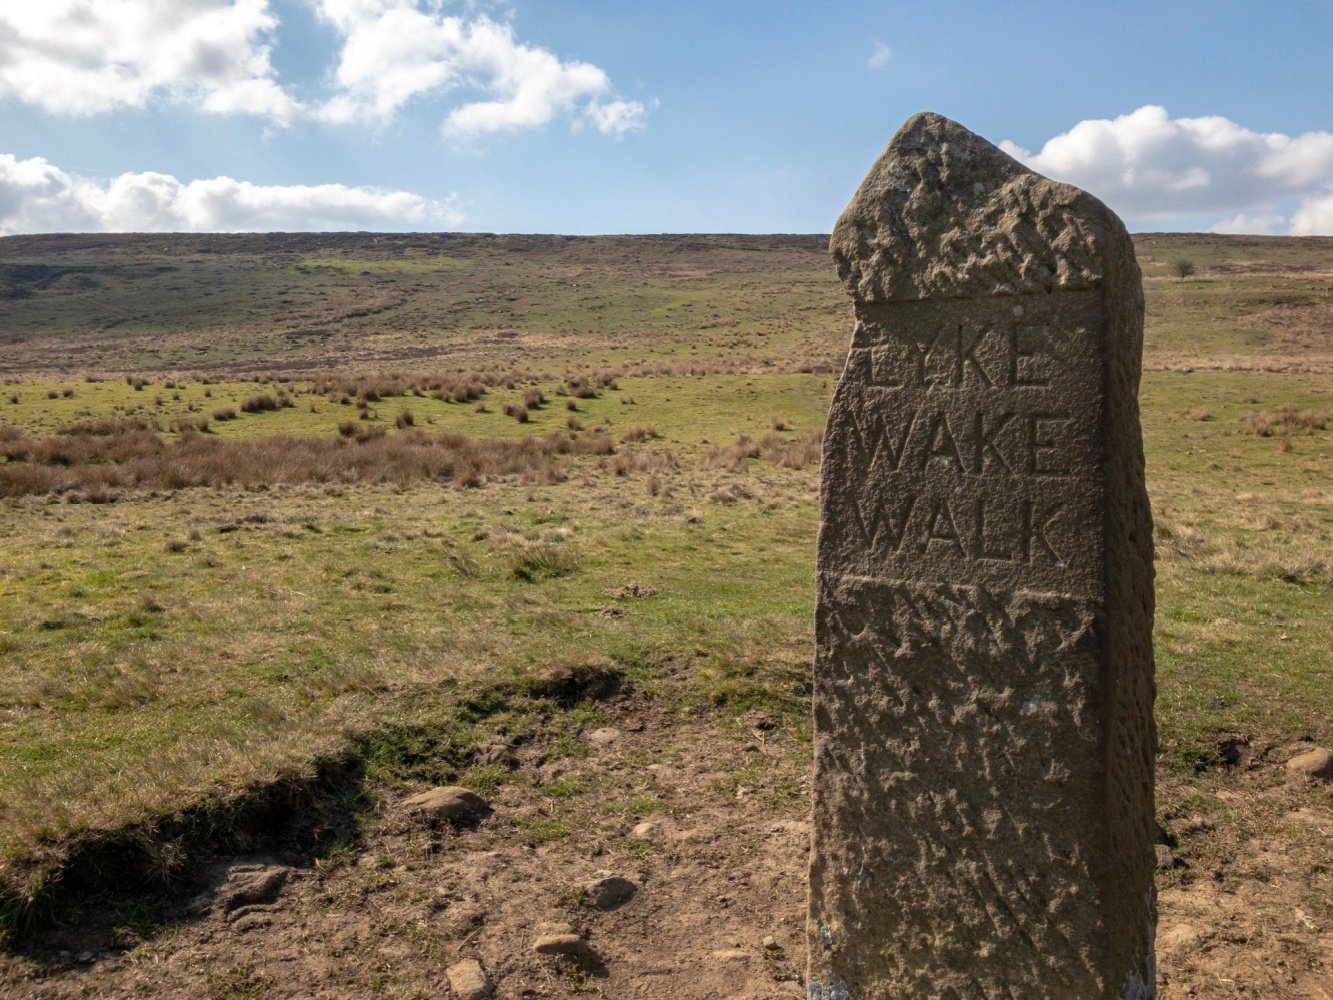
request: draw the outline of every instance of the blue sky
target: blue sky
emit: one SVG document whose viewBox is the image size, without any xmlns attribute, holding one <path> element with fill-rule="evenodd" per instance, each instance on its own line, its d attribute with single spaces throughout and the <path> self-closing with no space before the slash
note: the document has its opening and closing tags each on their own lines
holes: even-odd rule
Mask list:
<svg viewBox="0 0 1333 1000">
<path fill-rule="evenodd" d="M 1333 234 L 1333 3 L 983 3 L 609 2 L 363 0 L 0 0 L 0 233 L 76 230 L 456 229 L 511 232 L 826 232 L 897 126 L 914 111 L 933 110 L 955 118 L 1046 173 L 1084 186 L 1120 212 L 1131 229 Z"/>
</svg>

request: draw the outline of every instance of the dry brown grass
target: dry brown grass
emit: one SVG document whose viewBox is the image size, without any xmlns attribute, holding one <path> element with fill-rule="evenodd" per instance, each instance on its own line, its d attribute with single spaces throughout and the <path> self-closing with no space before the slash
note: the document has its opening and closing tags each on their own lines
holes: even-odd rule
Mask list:
<svg viewBox="0 0 1333 1000">
<path fill-rule="evenodd" d="M 1242 432 L 1263 436 L 1289 436 L 1295 434 L 1311 435 L 1317 430 L 1325 430 L 1333 420 L 1333 408 L 1301 409 L 1291 405 L 1284 405 L 1271 413 L 1267 411 L 1251 411 L 1240 417 Z"/>
<path fill-rule="evenodd" d="M 202 486 L 251 488 L 263 485 L 305 483 L 340 483 L 401 484 L 423 480 L 475 486 L 491 477 L 516 477 L 526 482 L 556 482 L 564 477 L 559 457 L 574 454 L 607 455 L 615 451 L 608 435 L 596 433 L 575 437 L 560 433 L 521 439 L 478 439 L 456 434 L 428 435 L 417 429 L 389 436 L 381 426 L 344 422 L 338 439 L 282 436 L 248 441 L 227 441 L 188 431 L 175 441 L 165 441 L 146 423 L 126 420 L 118 430 L 109 426 L 75 427 L 51 437 L 30 437 L 9 428 L 0 429 L 0 497 L 49 494 L 89 500 L 113 499 L 113 491 L 124 489 L 177 489 Z"/>
<path fill-rule="evenodd" d="M 798 469 L 811 465 L 816 465 L 820 462 L 822 450 L 822 430 L 815 430 L 793 440 L 785 439 L 776 434 L 768 435 L 761 444 L 761 454 L 764 459 L 785 468 Z"/>
</svg>

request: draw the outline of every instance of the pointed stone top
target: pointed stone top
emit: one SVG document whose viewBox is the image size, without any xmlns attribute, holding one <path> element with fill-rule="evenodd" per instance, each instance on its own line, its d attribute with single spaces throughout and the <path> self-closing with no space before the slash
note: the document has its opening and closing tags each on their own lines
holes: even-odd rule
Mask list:
<svg viewBox="0 0 1333 1000">
<path fill-rule="evenodd" d="M 1079 189 L 1038 175 L 989 142 L 941 115 L 921 112 L 904 123 L 872 168 L 836 225 L 829 245 L 840 275 L 857 304 L 924 299 L 1023 294 L 1099 287 L 1130 245 L 1123 224 L 1104 204 Z"/>
</svg>

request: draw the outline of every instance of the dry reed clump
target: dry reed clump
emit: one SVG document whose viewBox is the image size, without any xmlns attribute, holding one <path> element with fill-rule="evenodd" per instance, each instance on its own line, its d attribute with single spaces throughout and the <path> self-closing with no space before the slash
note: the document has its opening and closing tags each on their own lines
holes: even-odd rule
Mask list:
<svg viewBox="0 0 1333 1000">
<path fill-rule="evenodd" d="M 142 431 L 156 432 L 159 428 L 158 423 L 142 418 L 98 418 L 74 422 L 61 428 L 58 433 L 63 436 L 94 436 L 105 437 Z"/>
<path fill-rule="evenodd" d="M 739 472 L 748 469 L 749 460 L 759 458 L 762 452 L 761 445 L 742 433 L 732 445 L 712 445 L 705 457 L 705 464 L 711 467 L 723 468 Z"/>
<path fill-rule="evenodd" d="M 526 546 L 515 553 L 511 561 L 511 574 L 517 579 L 533 583 L 570 575 L 579 569 L 578 555 L 567 546 L 551 542 L 539 542 Z"/>
<path fill-rule="evenodd" d="M 637 443 L 661 437 L 661 433 L 654 428 L 642 426 L 634 426 L 626 430 L 621 439 L 626 443 Z"/>
<path fill-rule="evenodd" d="M 668 449 L 656 448 L 646 451 L 630 451 L 616 453 L 605 458 L 598 466 L 604 471 L 608 471 L 619 477 L 626 477 L 632 474 L 648 472 L 654 476 L 679 470 L 679 463 L 674 453 Z"/>
<path fill-rule="evenodd" d="M 136 424 L 117 433 L 76 432 L 35 438 L 11 428 L 0 428 L 0 497 L 50 494 L 94 501 L 112 499 L 119 489 L 178 489 L 203 486 L 252 488 L 267 484 L 336 483 L 404 484 L 422 480 L 473 486 L 495 477 L 516 477 L 525 482 L 554 483 L 566 478 L 562 456 L 578 454 L 608 455 L 615 447 L 605 435 L 593 433 L 576 438 L 560 433 L 521 439 L 479 439 L 457 434 L 428 435 L 415 429 L 388 436 L 382 427 L 357 427 L 337 438 L 277 436 L 258 440 L 232 441 L 192 432 L 167 442 L 145 425 Z"/>
<path fill-rule="evenodd" d="M 275 396 L 265 393 L 248 399 L 242 403 L 240 408 L 243 413 L 273 412 L 283 408 L 289 408 L 295 405 L 288 395 L 281 393 Z"/>
<path fill-rule="evenodd" d="M 767 435 L 761 444 L 761 454 L 764 459 L 785 468 L 796 469 L 819 464 L 822 452 L 822 430 L 815 430 L 793 440 L 787 440 L 776 434 Z"/>
<path fill-rule="evenodd" d="M 1333 420 L 1333 408 L 1309 409 L 1301 410 L 1292 405 L 1284 405 L 1272 413 L 1265 411 L 1252 411 L 1242 415 L 1240 419 L 1242 432 L 1262 436 L 1287 436 L 1295 434 L 1311 435 L 1317 430 L 1325 430 Z"/>
<path fill-rule="evenodd" d="M 371 401 L 408 395 L 429 396 L 439 401 L 460 403 L 474 401 L 485 395 L 490 387 L 534 381 L 536 377 L 532 373 L 515 370 L 502 371 L 494 368 L 486 371 L 457 371 L 452 373 L 422 374 L 412 375 L 395 373 L 349 376 L 330 376 L 311 383 L 308 390 L 313 394 L 324 395 L 337 403 L 357 397 Z"/>
<path fill-rule="evenodd" d="M 601 394 L 588 376 L 570 376 L 565 379 L 565 391 L 575 399 L 587 399 L 596 398 Z M 575 401 L 570 399 L 571 404 Z"/>
</svg>

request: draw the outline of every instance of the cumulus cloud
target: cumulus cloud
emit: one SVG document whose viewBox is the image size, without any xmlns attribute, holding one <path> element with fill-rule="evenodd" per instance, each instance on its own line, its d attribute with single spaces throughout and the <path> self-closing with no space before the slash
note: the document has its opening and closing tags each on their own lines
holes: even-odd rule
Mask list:
<svg viewBox="0 0 1333 1000">
<path fill-rule="evenodd" d="M 519 42 L 511 26 L 481 15 L 470 18 L 443 15 L 431 4 L 424 9 L 414 0 L 314 0 L 316 9 L 342 36 L 341 52 L 333 77 L 336 93 L 319 107 L 318 116 L 334 122 L 384 122 L 392 119 L 410 100 L 460 90 L 475 92 L 479 98 L 453 107 L 441 125 L 446 135 L 463 138 L 545 125 L 558 115 L 577 114 L 604 134 L 619 135 L 641 126 L 648 109 L 640 102 L 615 99 L 609 78 L 601 68 L 587 62 L 562 60 L 546 49 Z"/>
<path fill-rule="evenodd" d="M 1306 199 L 1292 217 L 1290 231 L 1294 235 L 1333 235 L 1333 186 L 1322 194 Z"/>
<path fill-rule="evenodd" d="M 26 0 L 0 5 L 0 99 L 13 98 L 57 114 L 88 115 L 147 106 L 156 101 L 180 103 L 218 114 L 250 113 L 284 126 L 303 116 L 339 123 L 386 123 L 410 101 L 455 93 L 467 96 L 443 117 L 442 129 L 456 138 L 538 127 L 563 114 L 615 137 L 642 126 L 648 110 L 642 102 L 618 99 L 605 71 L 589 62 L 561 59 L 549 50 L 519 41 L 512 26 L 483 15 L 445 16 L 439 0 L 305 0 L 338 33 L 336 63 L 326 81 L 329 91 L 302 104 L 280 83 L 271 56 L 280 23 L 269 0 Z"/>
<path fill-rule="evenodd" d="M 872 52 L 867 61 L 868 67 L 872 69 L 879 69 L 886 65 L 892 57 L 892 49 L 887 45 L 881 41 L 876 41 Z"/>
<path fill-rule="evenodd" d="M 155 99 L 188 102 L 213 112 L 255 114 L 286 124 L 300 111 L 299 105 L 277 82 L 271 59 L 271 37 L 278 23 L 265 0 L 44 0 L 0 5 L 0 98 L 15 98 L 54 113 L 84 115 L 145 106 Z"/>
<path fill-rule="evenodd" d="M 1007 141 L 1001 144 L 1007 152 L 1043 173 L 1089 190 L 1124 215 L 1149 223 L 1228 212 L 1228 217 L 1217 224 L 1233 231 L 1287 231 L 1300 234 L 1333 233 L 1327 205 L 1333 196 L 1333 134 L 1317 130 L 1294 137 L 1279 133 L 1258 133 L 1219 116 L 1172 119 L 1164 108 L 1150 105 L 1114 119 L 1086 120 L 1048 141 L 1035 153 Z M 1279 207 L 1284 203 L 1301 203 L 1289 220 Z"/>
<path fill-rule="evenodd" d="M 457 227 L 463 218 L 453 203 L 428 199 L 409 192 L 334 184 L 312 185 L 262 185 L 221 177 L 183 182 L 170 175 L 149 172 L 122 174 L 104 185 L 66 173 L 42 158 L 21 159 L 0 153 L 0 234 L 79 231 L 134 232 L 161 231 L 216 232 L 324 231 L 415 227 L 432 229 Z"/>
</svg>

